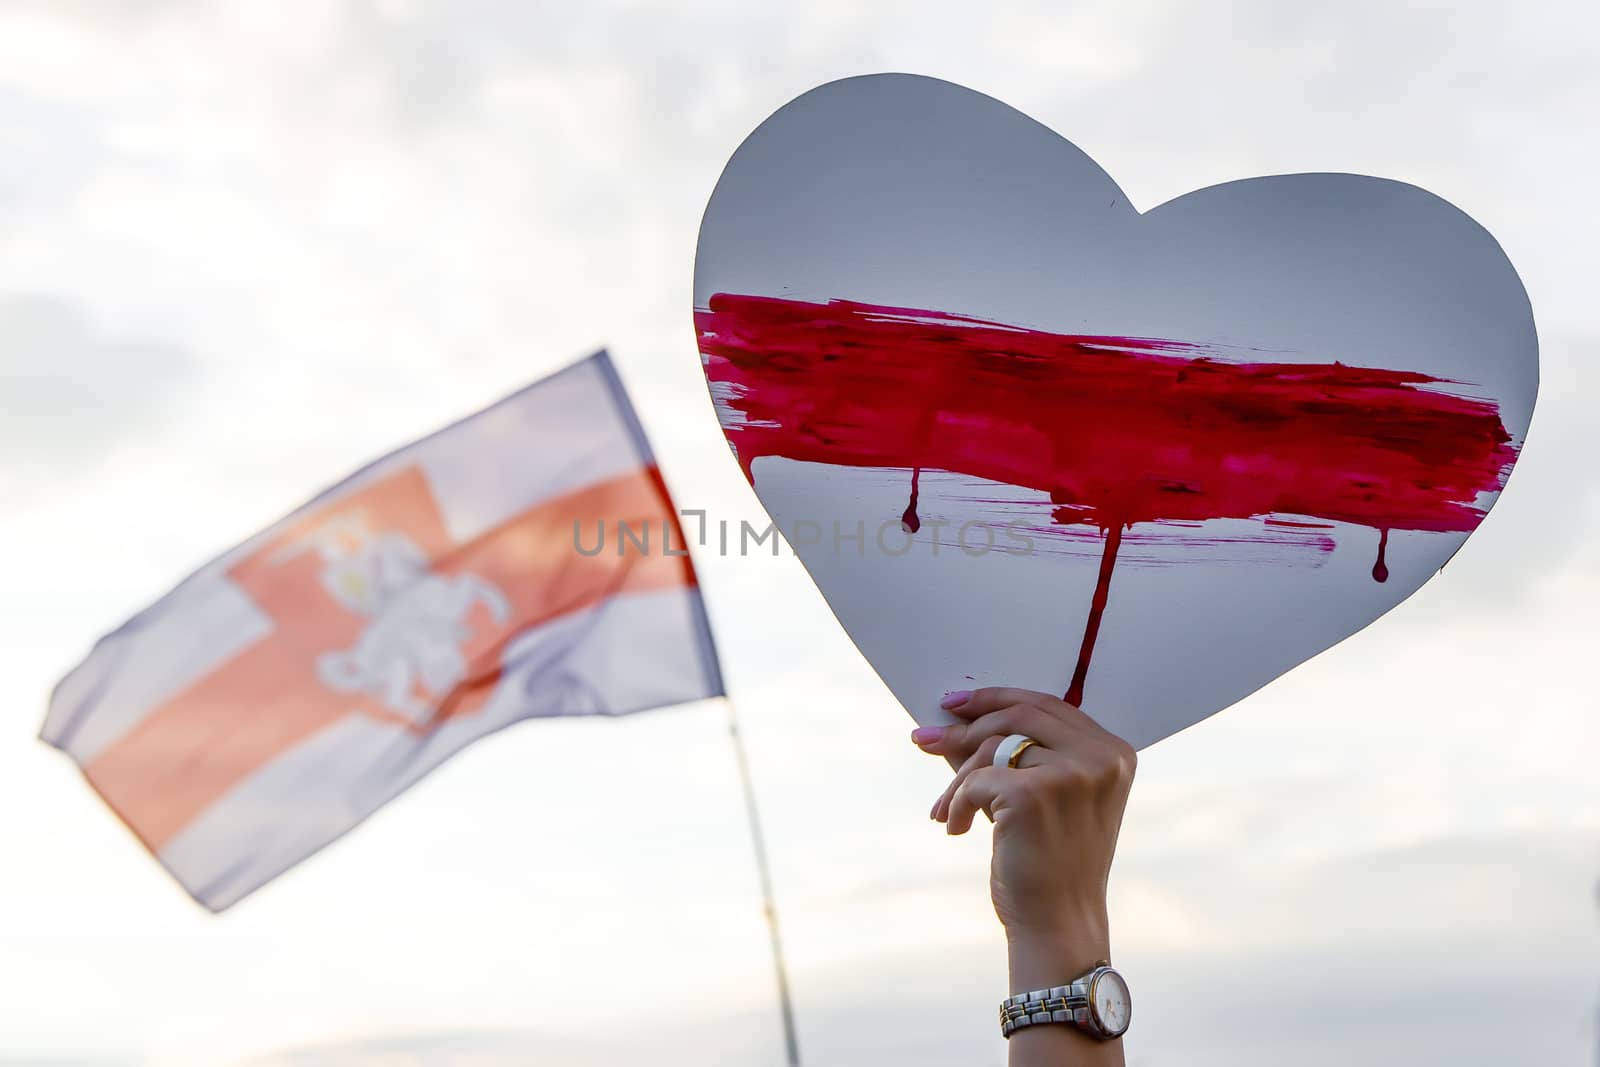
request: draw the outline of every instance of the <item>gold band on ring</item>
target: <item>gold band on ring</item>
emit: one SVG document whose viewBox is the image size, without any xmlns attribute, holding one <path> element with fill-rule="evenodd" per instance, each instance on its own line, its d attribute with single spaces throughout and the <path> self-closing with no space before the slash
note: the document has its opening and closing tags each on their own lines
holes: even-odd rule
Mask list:
<svg viewBox="0 0 1600 1067">
<path fill-rule="evenodd" d="M 1019 759 L 1025 750 L 1038 743 L 1032 738 L 1019 733 L 1005 736 L 996 749 L 992 758 L 992 765 L 999 767 L 1017 768 Z"/>
</svg>

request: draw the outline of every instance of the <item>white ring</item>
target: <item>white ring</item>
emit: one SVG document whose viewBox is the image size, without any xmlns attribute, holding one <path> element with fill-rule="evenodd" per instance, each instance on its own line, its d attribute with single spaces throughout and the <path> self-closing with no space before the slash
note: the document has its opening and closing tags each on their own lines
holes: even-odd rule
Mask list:
<svg viewBox="0 0 1600 1067">
<path fill-rule="evenodd" d="M 1034 739 L 1022 734 L 1012 734 L 1005 737 L 997 748 L 991 763 L 996 767 L 1009 767 L 1014 766 L 1013 760 L 1018 757 L 1023 749 L 1037 743 Z"/>
</svg>

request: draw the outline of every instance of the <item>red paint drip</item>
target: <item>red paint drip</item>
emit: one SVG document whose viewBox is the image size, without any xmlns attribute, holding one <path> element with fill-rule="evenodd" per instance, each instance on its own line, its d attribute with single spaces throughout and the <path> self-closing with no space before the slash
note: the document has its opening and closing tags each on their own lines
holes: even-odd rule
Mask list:
<svg viewBox="0 0 1600 1067">
<path fill-rule="evenodd" d="M 1418 372 L 1346 365 L 1232 361 L 1208 346 L 1183 341 L 1049 333 L 946 313 L 833 300 L 824 304 L 718 293 L 695 317 L 706 371 L 721 401 L 724 428 L 749 478 L 756 459 L 770 456 L 847 466 L 945 470 L 1046 493 L 1055 523 L 1096 525 L 1108 538 L 1102 578 L 1108 583 L 1116 547 L 1110 531 L 1139 523 L 1292 516 L 1381 530 L 1378 581 L 1389 529 L 1470 533 L 1485 515 L 1478 498 L 1500 490 L 1517 452 L 1493 402 L 1448 391 L 1456 384 Z M 1086 676 L 1092 634 L 1087 631 L 1079 665 Z M 1097 630 L 1101 606 L 1091 608 L 1091 629 Z"/>
<path fill-rule="evenodd" d="M 921 523 L 917 510 L 919 491 L 920 468 L 913 468 L 911 483 L 909 503 L 901 518 L 901 523 L 903 531 L 909 534 L 916 534 L 920 529 Z"/>
<path fill-rule="evenodd" d="M 1389 577 L 1389 570 L 1386 563 L 1386 552 L 1389 534 L 1389 529 L 1381 529 L 1376 561 L 1372 570 L 1372 576 L 1374 580 L 1380 583 L 1386 582 Z"/>
<path fill-rule="evenodd" d="M 1109 596 L 1109 586 L 1122 536 L 1123 528 L 1120 523 L 1114 523 L 1106 529 L 1106 540 L 1096 584 L 1076 666 L 1064 700 L 1077 707 L 1082 706 L 1084 688 L 1094 646 L 1097 639 L 1101 621 Z"/>
</svg>

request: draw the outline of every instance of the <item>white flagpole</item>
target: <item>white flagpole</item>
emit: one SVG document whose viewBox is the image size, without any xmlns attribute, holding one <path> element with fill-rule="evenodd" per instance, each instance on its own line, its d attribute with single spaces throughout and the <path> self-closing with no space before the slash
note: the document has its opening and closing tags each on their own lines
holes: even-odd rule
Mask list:
<svg viewBox="0 0 1600 1067">
<path fill-rule="evenodd" d="M 788 1067 L 799 1067 L 800 1063 L 796 1030 L 782 946 L 777 912 L 765 842 L 748 761 L 733 701 L 724 698 L 728 714 L 729 731 L 739 771 L 768 927 L 787 1056 Z"/>
</svg>

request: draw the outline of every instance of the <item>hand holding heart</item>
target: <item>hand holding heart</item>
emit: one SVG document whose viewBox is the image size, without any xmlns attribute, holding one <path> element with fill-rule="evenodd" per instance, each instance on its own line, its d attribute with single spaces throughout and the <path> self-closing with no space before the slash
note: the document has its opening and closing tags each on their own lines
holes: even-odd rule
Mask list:
<svg viewBox="0 0 1600 1067">
<path fill-rule="evenodd" d="M 945 702 L 958 721 L 948 726 L 918 728 L 912 738 L 926 752 L 944 756 L 959 767 L 955 776 L 930 813 L 953 834 L 965 834 L 980 809 L 994 819 L 994 850 L 991 879 L 994 907 L 1009 936 L 1077 946 L 1076 955 L 1088 954 L 1090 963 L 1109 954 L 1105 892 L 1122 819 L 1137 764 L 1135 751 L 1080 710 L 1047 694 L 1008 688 L 989 688 L 970 693 L 951 693 Z M 1015 768 L 991 765 L 997 748 L 1008 734 L 1024 734 L 1037 742 L 1023 752 Z"/>
</svg>

